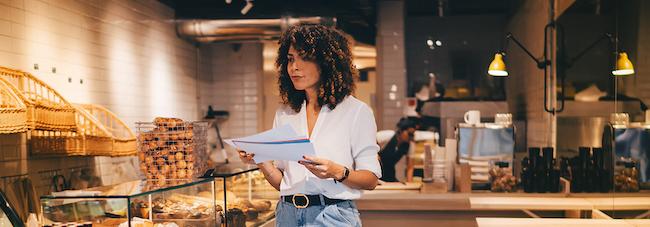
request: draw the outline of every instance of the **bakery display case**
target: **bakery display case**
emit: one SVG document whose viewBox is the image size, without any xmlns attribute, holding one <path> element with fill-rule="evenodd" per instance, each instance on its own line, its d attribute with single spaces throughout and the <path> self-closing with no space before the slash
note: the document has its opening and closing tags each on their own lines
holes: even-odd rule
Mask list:
<svg viewBox="0 0 650 227">
<path fill-rule="evenodd" d="M 43 226 L 49 226 L 89 225 L 96 226 L 184 226 L 188 227 L 221 226 L 262 226 L 272 220 L 275 216 L 275 207 L 280 194 L 264 178 L 263 174 L 253 165 L 234 165 L 230 164 L 218 166 L 210 171 L 205 178 L 190 180 L 168 180 L 162 185 L 159 180 L 143 180 L 127 182 L 115 185 L 80 190 L 59 192 L 40 197 L 43 213 Z"/>
<path fill-rule="evenodd" d="M 221 225 L 223 206 L 217 205 L 214 199 L 215 195 L 215 185 L 213 179 L 199 179 L 195 180 L 168 180 L 162 187 L 159 181 L 143 180 L 127 182 L 115 185 L 105 186 L 83 190 L 66 191 L 40 197 L 43 213 L 42 222 L 44 226 L 74 225 L 111 226 L 175 226 L 192 226 L 196 227 Z"/>
<path fill-rule="evenodd" d="M 211 176 L 214 180 L 216 195 L 216 204 L 221 207 L 225 207 L 224 214 L 225 225 L 229 227 L 258 226 L 263 226 L 275 217 L 275 209 L 279 196 L 279 192 L 272 187 L 265 179 L 263 175 L 255 165 L 246 165 L 228 164 L 219 166 L 212 171 Z"/>
</svg>

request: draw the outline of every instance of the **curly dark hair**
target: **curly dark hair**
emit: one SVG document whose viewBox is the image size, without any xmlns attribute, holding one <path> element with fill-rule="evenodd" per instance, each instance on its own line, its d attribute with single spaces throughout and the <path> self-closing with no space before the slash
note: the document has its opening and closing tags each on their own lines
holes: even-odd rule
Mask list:
<svg viewBox="0 0 650 227">
<path fill-rule="evenodd" d="M 355 88 L 354 79 L 359 74 L 356 68 L 352 63 L 352 56 L 348 39 L 338 30 L 320 25 L 298 25 L 290 28 L 282 35 L 279 41 L 280 45 L 276 62 L 279 72 L 279 76 L 278 83 L 283 104 L 289 105 L 295 112 L 299 112 L 303 103 L 306 99 L 305 91 L 295 89 L 288 73 L 287 67 L 288 61 L 287 54 L 292 45 L 303 59 L 314 62 L 319 66 L 321 73 L 319 81 L 320 87 L 318 94 L 318 103 L 321 107 L 327 104 L 332 111 L 347 96 L 352 94 Z"/>
</svg>

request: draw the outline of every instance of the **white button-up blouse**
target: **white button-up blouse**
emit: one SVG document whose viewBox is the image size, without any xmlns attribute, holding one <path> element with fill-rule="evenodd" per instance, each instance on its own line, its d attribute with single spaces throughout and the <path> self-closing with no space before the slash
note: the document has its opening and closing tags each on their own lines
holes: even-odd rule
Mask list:
<svg viewBox="0 0 650 227">
<path fill-rule="evenodd" d="M 310 140 L 314 145 L 317 158 L 328 159 L 338 164 L 346 166 L 351 170 L 369 170 L 378 177 L 382 176 L 377 154 L 380 149 L 376 142 L 376 136 L 377 130 L 374 116 L 371 109 L 364 103 L 352 96 L 348 96 L 331 111 L 326 105 L 322 107 L 311 135 Z M 334 199 L 358 199 L 361 195 L 363 190 L 353 189 L 332 179 L 320 179 L 314 175 L 302 165 L 294 161 L 275 161 L 276 166 L 283 172 L 283 176 L 280 187 L 280 195 L 290 195 L 298 193 L 307 194 L 321 194 Z M 308 135 L 308 129 L 305 104 L 304 102 L 298 114 L 286 105 L 276 111 L 274 127 L 282 126 L 287 124 L 291 125 L 296 132 Z"/>
</svg>

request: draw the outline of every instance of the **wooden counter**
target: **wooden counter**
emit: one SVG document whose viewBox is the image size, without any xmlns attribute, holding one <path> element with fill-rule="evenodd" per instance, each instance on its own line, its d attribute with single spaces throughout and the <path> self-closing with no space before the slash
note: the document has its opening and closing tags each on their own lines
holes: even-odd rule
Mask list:
<svg viewBox="0 0 650 227">
<path fill-rule="evenodd" d="M 575 227 L 582 227 L 580 226 L 589 227 L 601 226 L 616 227 L 634 227 L 635 225 L 623 220 L 601 219 L 586 219 L 564 218 L 476 218 L 477 226 L 480 227 L 518 227 L 522 226 L 535 227 L 546 227 L 550 226 L 555 227 L 562 227 L 566 226 Z"/>
<path fill-rule="evenodd" d="M 636 222 L 632 224 L 611 219 L 604 211 L 619 210 L 635 210 L 646 211 L 650 210 L 650 193 L 568 193 L 495 193 L 487 192 L 465 193 L 422 193 L 417 190 L 377 190 L 366 192 L 356 203 L 360 211 L 363 224 L 369 226 L 397 226 L 401 225 L 416 226 L 446 226 L 451 225 L 455 227 L 464 226 L 493 226 L 489 223 L 499 224 L 490 218 L 502 219 L 500 224 L 512 218 L 514 224 L 500 226 L 522 226 L 517 223 L 529 220 L 544 220 L 550 224 L 557 224 L 561 226 L 574 219 L 581 220 L 579 223 L 598 226 L 598 222 L 607 222 L 615 226 L 634 226 L 647 222 Z M 649 216 L 650 212 L 645 212 L 636 217 L 643 218 Z M 485 218 L 482 224 L 478 222 L 479 218 Z M 538 217 L 553 217 L 548 220 Z"/>
</svg>

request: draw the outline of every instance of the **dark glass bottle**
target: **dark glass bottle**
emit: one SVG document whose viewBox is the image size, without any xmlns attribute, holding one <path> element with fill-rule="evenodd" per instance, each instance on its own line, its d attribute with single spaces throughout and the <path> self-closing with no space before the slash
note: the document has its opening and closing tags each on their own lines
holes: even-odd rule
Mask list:
<svg viewBox="0 0 650 227">
<path fill-rule="evenodd" d="M 593 191 L 596 192 L 602 192 L 604 187 L 602 179 L 604 176 L 605 178 L 604 173 L 603 152 L 602 148 L 598 148 L 594 147 L 593 149 L 592 147 L 592 154 L 593 172 L 591 173 L 592 179 L 592 183 Z"/>
<path fill-rule="evenodd" d="M 531 190 L 531 192 L 536 192 L 539 183 L 537 179 L 537 172 L 538 162 L 540 158 L 540 148 L 535 147 L 531 147 L 528 149 L 528 153 L 529 165 L 528 165 L 530 173 L 529 176 L 531 180 L 529 185 Z"/>
<path fill-rule="evenodd" d="M 557 175 L 559 178 L 559 173 L 557 174 L 554 173 L 554 149 L 551 147 L 543 147 L 542 150 L 544 162 L 544 170 L 546 177 L 546 188 L 545 190 L 549 192 L 555 192 L 556 185 L 555 178 Z"/>
<path fill-rule="evenodd" d="M 598 191 L 596 184 L 597 184 L 595 179 L 596 175 L 595 165 L 593 157 L 591 154 L 592 150 L 591 148 L 588 148 L 588 153 L 587 151 L 586 156 L 581 153 L 581 159 L 583 171 L 584 179 L 583 191 L 586 192 L 594 192 Z"/>
<path fill-rule="evenodd" d="M 582 174 L 582 169 L 581 171 L 580 164 L 579 157 L 575 157 L 570 159 L 571 177 L 572 175 L 571 182 L 571 192 L 573 192 L 577 193 L 582 192 L 583 188 L 582 185 L 583 185 L 581 181 L 583 179 L 580 177 Z"/>
<path fill-rule="evenodd" d="M 538 156 L 537 158 L 535 172 L 535 181 L 536 191 L 539 193 L 543 193 L 547 192 L 548 182 L 548 172 L 547 167 L 546 160 L 543 156 Z"/>
<path fill-rule="evenodd" d="M 521 178 L 521 182 L 524 192 L 529 193 L 534 192 L 534 190 L 532 186 L 533 184 L 533 172 L 531 168 L 530 167 L 530 162 L 528 157 L 524 157 L 521 162 L 522 168 Z"/>
<path fill-rule="evenodd" d="M 560 170 L 561 172 L 560 177 L 562 177 L 568 180 L 571 180 L 571 174 L 570 169 L 569 158 L 563 157 L 560 160 Z"/>
</svg>

